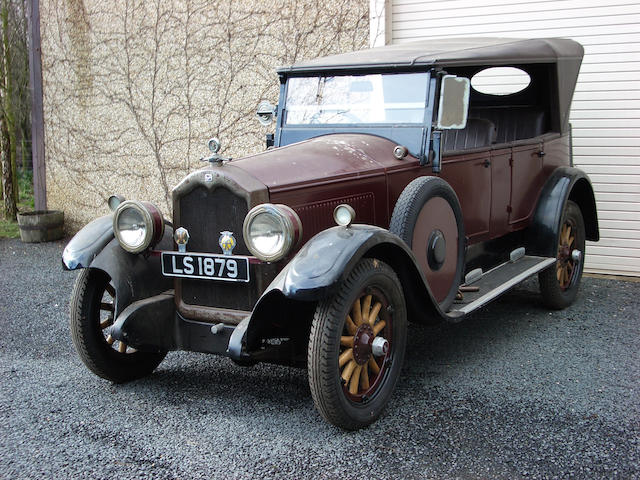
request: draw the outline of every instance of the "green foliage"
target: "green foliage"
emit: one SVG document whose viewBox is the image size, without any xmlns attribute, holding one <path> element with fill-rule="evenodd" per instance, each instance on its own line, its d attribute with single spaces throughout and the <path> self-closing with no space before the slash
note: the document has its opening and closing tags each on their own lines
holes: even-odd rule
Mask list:
<svg viewBox="0 0 640 480">
<path fill-rule="evenodd" d="M 29 170 L 19 170 L 18 176 L 19 194 L 19 198 L 18 209 L 20 212 L 34 210 L 33 179 L 33 173 Z M 19 238 L 19 228 L 17 222 L 3 219 L 0 215 L 0 238 Z"/>
<path fill-rule="evenodd" d="M 33 175 L 33 171 L 24 169 L 26 170 L 19 170 L 18 176 L 19 194 L 19 200 L 18 207 L 19 211 L 26 211 L 34 209 Z"/>
</svg>

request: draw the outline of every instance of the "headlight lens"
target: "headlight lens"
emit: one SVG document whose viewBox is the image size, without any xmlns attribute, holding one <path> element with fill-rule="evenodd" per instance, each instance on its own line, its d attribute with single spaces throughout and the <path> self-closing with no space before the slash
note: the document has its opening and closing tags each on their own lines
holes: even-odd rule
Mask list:
<svg viewBox="0 0 640 480">
<path fill-rule="evenodd" d="M 160 211 L 152 204 L 133 201 L 125 201 L 119 205 L 114 215 L 114 232 L 122 248 L 132 253 L 138 253 L 155 244 L 161 239 L 164 231 L 164 222 Z"/>
<path fill-rule="evenodd" d="M 278 261 L 286 256 L 302 237 L 302 224 L 297 214 L 290 208 L 284 205 L 263 204 L 255 207 L 247 214 L 243 227 L 244 238 L 247 246 L 251 253 L 263 261 Z"/>
</svg>

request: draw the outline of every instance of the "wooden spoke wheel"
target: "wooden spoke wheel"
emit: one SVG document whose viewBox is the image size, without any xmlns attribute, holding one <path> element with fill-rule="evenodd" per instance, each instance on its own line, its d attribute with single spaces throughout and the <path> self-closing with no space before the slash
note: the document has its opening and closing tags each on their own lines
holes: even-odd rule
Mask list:
<svg viewBox="0 0 640 480">
<path fill-rule="evenodd" d="M 376 420 L 388 402 L 397 381 L 402 365 L 406 341 L 406 307 L 399 279 L 388 265 L 378 260 L 366 258 L 360 261 L 340 287 L 335 295 L 319 303 L 314 316 L 310 336 L 308 355 L 309 381 L 312 394 L 316 407 L 323 417 L 336 426 L 350 430 L 361 428 Z"/>
<path fill-rule="evenodd" d="M 109 327 L 113 326 L 115 309 L 115 290 L 110 283 L 105 283 L 99 308 L 99 325 L 106 343 L 112 348 L 120 353 L 134 353 L 136 350 L 131 347 L 128 347 L 124 342 L 115 340 L 109 333 Z"/>
<path fill-rule="evenodd" d="M 556 270 L 556 274 L 557 280 L 560 286 L 561 290 L 565 291 L 570 287 L 575 274 L 577 270 L 577 263 L 580 262 L 580 258 L 574 259 L 572 255 L 575 246 L 576 240 L 575 234 L 576 226 L 570 219 L 566 219 L 561 228 L 557 255 Z"/>
<path fill-rule="evenodd" d="M 359 402 L 365 401 L 373 395 L 380 384 L 386 372 L 392 339 L 392 331 L 393 319 L 392 310 L 384 293 L 375 288 L 366 288 L 352 305 L 350 314 L 347 315 L 340 342 L 340 351 L 338 362 L 344 392 L 351 400 Z"/>
<path fill-rule="evenodd" d="M 557 258 L 555 265 L 539 274 L 540 289 L 545 303 L 548 307 L 555 309 L 562 309 L 572 304 L 576 297 L 582 274 L 584 264 L 585 244 L 585 230 L 583 218 L 579 206 L 572 201 L 568 200 L 564 210 L 558 233 Z"/>
<path fill-rule="evenodd" d="M 99 376 L 115 382 L 124 382 L 150 374 L 164 358 L 167 352 L 141 352 L 112 337 L 109 332 L 114 320 L 116 300 L 116 293 L 107 274 L 99 270 L 91 269 L 84 269 L 78 275 L 71 298 L 70 315 L 70 325 L 73 342 L 80 357 L 87 367 Z"/>
</svg>

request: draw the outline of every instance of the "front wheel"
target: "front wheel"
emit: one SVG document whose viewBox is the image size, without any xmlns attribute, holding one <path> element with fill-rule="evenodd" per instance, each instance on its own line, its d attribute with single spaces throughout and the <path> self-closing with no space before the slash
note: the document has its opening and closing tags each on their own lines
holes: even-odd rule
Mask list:
<svg viewBox="0 0 640 480">
<path fill-rule="evenodd" d="M 317 409 L 324 418 L 334 425 L 349 430 L 355 430 L 371 424 L 379 417 L 390 398 L 401 370 L 405 352 L 407 323 L 406 305 L 398 277 L 388 265 L 378 260 L 367 258 L 359 262 L 344 282 L 337 294 L 319 303 L 313 319 L 308 350 L 308 370 L 310 389 Z"/>
<path fill-rule="evenodd" d="M 70 326 L 73 343 L 81 359 L 90 370 L 100 377 L 119 383 L 139 378 L 150 374 L 165 357 L 166 352 L 144 352 L 138 351 L 122 342 L 114 340 L 108 332 L 114 320 L 116 293 L 107 274 L 99 270 L 85 269 L 79 273 L 72 293 L 70 309 Z"/>
<path fill-rule="evenodd" d="M 543 300 L 546 306 L 553 309 L 562 309 L 571 305 L 576 298 L 584 266 L 585 244 L 585 230 L 584 221 L 579 206 L 569 199 L 565 206 L 558 236 L 557 259 L 553 266 L 539 274 L 539 284 Z"/>
</svg>

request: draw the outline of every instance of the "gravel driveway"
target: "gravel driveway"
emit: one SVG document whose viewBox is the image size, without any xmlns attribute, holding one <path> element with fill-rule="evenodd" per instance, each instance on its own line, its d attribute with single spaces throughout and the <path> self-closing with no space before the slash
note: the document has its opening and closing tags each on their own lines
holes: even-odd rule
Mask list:
<svg viewBox="0 0 640 480">
<path fill-rule="evenodd" d="M 392 401 L 382 418 L 367 430 L 346 434 L 322 421 L 314 409 L 304 370 L 266 365 L 243 369 L 225 358 L 185 352 L 171 353 L 150 378 L 117 386 L 93 376 L 75 355 L 68 331 L 68 299 L 76 273 L 62 272 L 60 255 L 64 242 L 30 245 L 14 240 L 0 240 L 0 478 L 391 478 L 640 478 L 640 283 L 585 278 L 577 303 L 568 310 L 551 313 L 540 306 L 536 281 L 530 281 L 460 324 L 432 327 L 412 326 L 406 365 Z"/>
</svg>

